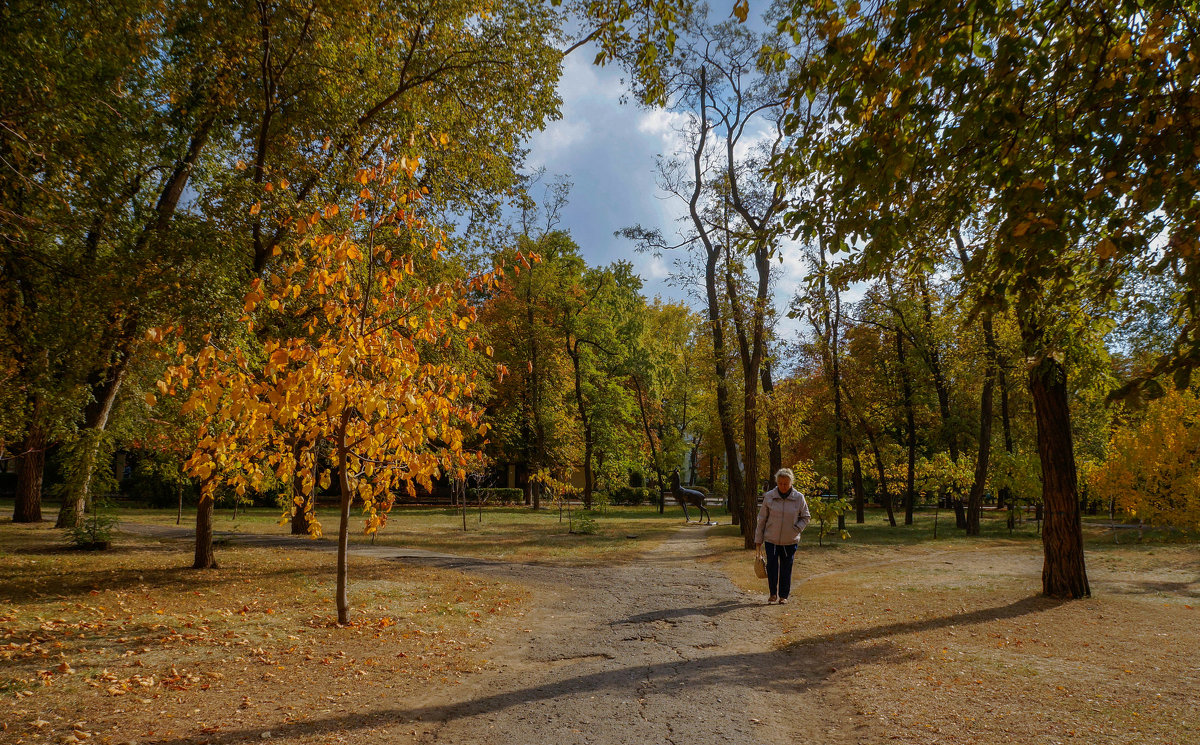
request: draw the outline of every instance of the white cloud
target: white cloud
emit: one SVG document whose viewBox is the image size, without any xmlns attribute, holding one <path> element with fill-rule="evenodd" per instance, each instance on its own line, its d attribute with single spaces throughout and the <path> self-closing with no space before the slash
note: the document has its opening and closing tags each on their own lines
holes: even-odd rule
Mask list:
<svg viewBox="0 0 1200 745">
<path fill-rule="evenodd" d="M 543 131 L 532 137 L 530 145 L 531 153 L 528 159 L 530 166 L 534 168 L 545 166 L 561 154 L 586 140 L 590 132 L 589 124 L 585 121 L 563 119 L 552 123 Z"/>
</svg>

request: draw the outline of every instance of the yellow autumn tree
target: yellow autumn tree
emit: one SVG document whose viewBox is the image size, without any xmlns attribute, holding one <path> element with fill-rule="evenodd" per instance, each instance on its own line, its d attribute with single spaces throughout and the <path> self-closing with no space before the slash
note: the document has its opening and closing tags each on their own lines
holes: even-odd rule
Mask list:
<svg viewBox="0 0 1200 745">
<path fill-rule="evenodd" d="M 1188 530 L 1200 530 L 1200 402 L 1194 392 L 1172 390 L 1161 398 L 1150 402 L 1137 423 L 1118 428 L 1111 437 L 1106 460 L 1090 472 L 1088 481 L 1093 497 L 1114 502 L 1117 510 L 1152 525 L 1172 526 Z"/>
<path fill-rule="evenodd" d="M 356 173 L 360 193 L 346 211 L 332 204 L 295 221 L 276 270 L 254 282 L 245 299 L 243 322 L 251 343 L 227 350 L 210 336 L 196 353 L 183 355 L 158 384 L 162 393 L 186 396 L 183 410 L 200 416 L 199 443 L 185 467 L 203 485 L 197 533 L 207 510 L 210 536 L 212 502 L 219 488 L 243 493 L 277 482 L 303 484 L 306 493 L 317 480 L 325 489 L 335 480 L 340 499 L 336 599 L 339 624 L 349 622 L 346 555 L 351 504 L 360 503 L 368 535 L 383 526 L 398 490 L 428 489 L 442 473 L 465 478 L 466 441 L 488 429 L 474 396 L 478 381 L 451 347 L 476 345 L 468 331 L 477 314 L 469 298 L 493 286 L 502 268 L 480 275 L 439 282 L 436 278 L 456 274 L 440 256 L 441 241 L 415 210 L 423 196 L 413 180 L 419 165 L 415 158 L 395 157 Z M 333 467 L 319 470 L 316 444 L 326 444 Z M 309 532 L 319 536 L 322 527 L 312 519 Z M 285 512 L 303 508 L 297 497 Z"/>
</svg>

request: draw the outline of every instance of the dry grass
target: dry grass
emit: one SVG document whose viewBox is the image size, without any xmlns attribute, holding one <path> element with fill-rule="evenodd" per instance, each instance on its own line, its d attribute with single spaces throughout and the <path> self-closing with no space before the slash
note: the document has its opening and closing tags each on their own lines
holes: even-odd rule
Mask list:
<svg viewBox="0 0 1200 745">
<path fill-rule="evenodd" d="M 989 537 L 914 543 L 892 536 L 887 543 L 869 538 L 887 527 L 854 531 L 865 538 L 824 549 L 805 544 L 797 555 L 792 603 L 771 610 L 779 619 L 778 646 L 792 653 L 807 684 L 805 709 L 827 712 L 826 720 L 808 723 L 812 733 L 827 742 L 978 743 L 1200 743 L 1200 633 L 1200 553 L 1189 543 L 1112 544 L 1111 536 L 1097 530 L 1089 534 L 1087 558 L 1093 598 L 1065 603 L 1040 597 L 1041 543 L 1033 534 L 1008 538 L 993 524 Z M 740 551 L 740 540 L 726 528 L 711 541 L 726 551 L 723 567 L 740 586 L 765 593 L 765 582 L 754 579 L 749 553 Z"/>
<path fill-rule="evenodd" d="M 338 733 L 305 731 L 304 720 L 375 706 L 379 700 L 427 695 L 487 667 L 492 642 L 523 614 L 529 593 L 514 585 L 470 578 L 459 572 L 353 557 L 351 564 L 352 627 L 333 626 L 333 556 L 329 553 L 229 547 L 222 550 L 223 569 L 202 572 L 181 568 L 190 562 L 189 544 L 120 537 L 110 552 L 84 553 L 61 548 L 61 534 L 46 526 L 24 526 L 0 523 L 0 660 L 0 742 L 61 742 L 72 738 L 97 742 L 170 741 L 179 736 L 218 737 L 221 730 L 290 727 L 289 742 L 327 742 Z M 399 738 L 420 726 L 400 721 L 379 725 Z"/>
<path fill-rule="evenodd" d="M 572 534 L 566 513 L 546 509 L 535 512 L 527 508 L 488 507 L 481 512 L 469 508 L 464 531 L 462 514 L 454 509 L 427 507 L 399 507 L 392 509 L 387 523 L 373 543 L 380 545 L 422 549 L 459 555 L 519 562 L 546 561 L 571 564 L 627 561 L 666 538 L 684 521 L 680 508 L 670 505 L 661 517 L 655 507 L 611 508 L 602 513 L 591 513 L 597 531 L 593 534 Z M 236 520 L 230 508 L 222 508 L 215 517 L 215 530 L 252 534 L 286 535 L 291 526 L 279 524 L 280 510 L 272 508 L 255 508 L 239 511 Z M 122 520 L 161 525 L 175 525 L 174 511 L 124 508 L 117 513 Z M 321 508 L 317 516 L 327 535 L 336 535 L 338 517 L 335 509 Z M 352 514 L 351 533 L 353 543 L 372 543 L 372 539 L 361 535 L 362 521 Z M 184 514 L 183 525 L 190 528 L 195 515 Z"/>
</svg>

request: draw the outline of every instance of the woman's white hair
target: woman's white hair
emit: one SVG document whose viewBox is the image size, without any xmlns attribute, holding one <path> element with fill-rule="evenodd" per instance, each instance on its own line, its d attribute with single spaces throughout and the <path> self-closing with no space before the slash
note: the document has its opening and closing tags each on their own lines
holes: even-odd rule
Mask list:
<svg viewBox="0 0 1200 745">
<path fill-rule="evenodd" d="M 774 478 L 777 479 L 782 476 L 786 476 L 790 480 L 794 481 L 795 477 L 793 471 L 788 468 L 780 468 L 775 474 Z"/>
</svg>

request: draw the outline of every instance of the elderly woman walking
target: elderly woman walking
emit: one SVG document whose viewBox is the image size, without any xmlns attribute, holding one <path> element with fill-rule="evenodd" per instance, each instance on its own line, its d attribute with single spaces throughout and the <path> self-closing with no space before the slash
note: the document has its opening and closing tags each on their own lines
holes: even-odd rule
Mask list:
<svg viewBox="0 0 1200 745">
<path fill-rule="evenodd" d="M 810 520 L 810 512 L 804 496 L 792 488 L 794 474 L 790 469 L 782 468 L 774 475 L 777 486 L 764 494 L 758 515 L 755 536 L 756 550 L 761 556 L 765 547 L 765 559 L 770 596 L 767 603 L 786 603 L 790 594 L 792 566 L 799 536 Z"/>
</svg>

